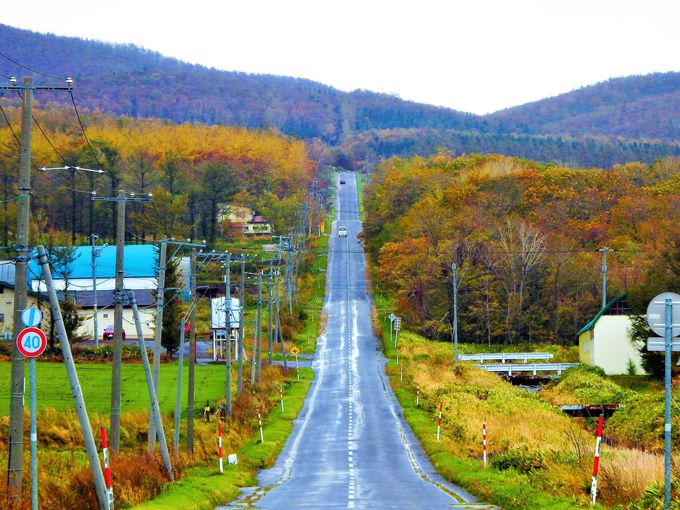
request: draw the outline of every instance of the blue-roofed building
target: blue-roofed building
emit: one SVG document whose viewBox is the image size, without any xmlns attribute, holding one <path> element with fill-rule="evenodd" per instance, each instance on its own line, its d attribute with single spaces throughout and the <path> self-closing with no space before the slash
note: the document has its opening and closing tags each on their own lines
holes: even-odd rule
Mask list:
<svg viewBox="0 0 680 510">
<path fill-rule="evenodd" d="M 124 249 L 124 284 L 126 289 L 156 289 L 157 261 L 156 249 L 155 245 L 126 245 Z M 52 276 L 57 290 L 64 290 L 67 279 L 69 290 L 73 291 L 88 290 L 93 290 L 92 246 L 87 246 L 74 247 L 74 261 L 63 270 L 52 265 Z M 116 246 L 99 246 L 94 248 L 98 254 L 95 258 L 95 267 L 98 290 L 112 290 L 115 286 Z M 34 291 L 45 290 L 44 282 L 42 282 L 42 271 L 36 260 L 32 259 L 28 266 L 28 272 L 29 284 Z"/>
<path fill-rule="evenodd" d="M 124 249 L 124 287 L 129 290 L 134 290 L 138 301 L 144 336 L 148 338 L 153 336 L 155 324 L 155 300 L 152 294 L 157 288 L 157 253 L 155 245 L 126 245 Z M 59 291 L 68 288 L 69 295 L 75 300 L 83 323 L 77 333 L 85 337 L 91 337 L 94 332 L 94 307 L 92 246 L 80 246 L 73 248 L 74 259 L 65 269 L 51 263 L 52 275 L 55 287 Z M 116 265 L 116 246 L 95 246 L 95 273 L 97 289 L 97 307 L 98 327 L 97 336 L 101 338 L 104 328 L 113 324 L 113 291 L 115 287 Z M 28 266 L 29 287 L 37 292 L 44 292 L 46 288 L 43 280 L 42 271 L 35 258 L 32 258 Z M 135 334 L 134 319 L 129 305 L 124 305 L 123 315 L 124 329 L 129 337 Z"/>
</svg>

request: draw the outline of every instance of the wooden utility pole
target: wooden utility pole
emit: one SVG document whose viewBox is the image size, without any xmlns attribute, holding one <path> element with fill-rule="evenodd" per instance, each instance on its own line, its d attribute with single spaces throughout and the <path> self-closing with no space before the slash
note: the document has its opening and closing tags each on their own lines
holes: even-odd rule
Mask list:
<svg viewBox="0 0 680 510">
<path fill-rule="evenodd" d="M 123 311 L 124 257 L 125 223 L 125 209 L 126 203 L 125 190 L 118 190 L 117 203 L 116 263 L 116 270 L 114 296 L 114 325 L 111 403 L 110 430 L 110 448 L 113 453 L 119 453 L 120 435 L 120 419 L 121 385 Z"/>
<path fill-rule="evenodd" d="M 153 364 L 153 382 L 156 393 L 158 392 L 160 363 L 161 343 L 163 322 L 164 300 L 165 279 L 167 252 L 166 235 L 160 240 L 159 257 L 158 284 L 156 296 L 156 309 L 154 339 Z M 156 436 L 156 429 L 155 422 L 152 415 L 150 414 L 148 441 L 148 449 L 153 450 L 155 446 Z"/>
<path fill-rule="evenodd" d="M 120 438 L 120 419 L 121 385 L 123 312 L 124 284 L 124 254 L 125 232 L 125 217 L 126 205 L 127 201 L 138 202 L 152 202 L 151 196 L 136 197 L 127 197 L 125 190 L 119 189 L 116 197 L 102 197 L 92 196 L 91 201 L 103 201 L 116 202 L 116 270 L 114 296 L 114 324 L 113 357 L 111 392 L 110 441 L 110 450 L 114 453 L 118 453 Z"/>
<path fill-rule="evenodd" d="M 33 86 L 31 78 L 25 76 L 23 83 L 21 138 L 19 191 L 17 209 L 17 224 L 15 250 L 15 288 L 13 334 L 15 340 L 22 328 L 21 315 L 27 304 L 27 267 L 29 248 L 30 199 L 31 193 L 31 133 Z M 25 370 L 24 356 L 18 351 L 15 341 L 12 350 L 10 392 L 10 419 L 8 477 L 8 492 L 13 497 L 19 498 L 22 486 L 23 432 L 24 412 L 24 386 Z"/>
<path fill-rule="evenodd" d="M 189 359 L 188 382 L 187 428 L 187 450 L 191 455 L 193 452 L 193 425 L 194 403 L 195 364 L 196 352 L 196 338 L 195 334 L 196 330 L 195 311 L 197 299 L 196 290 L 196 250 L 194 247 L 191 252 L 190 273 L 190 289 L 192 306 L 190 312 L 190 346 Z"/>
</svg>

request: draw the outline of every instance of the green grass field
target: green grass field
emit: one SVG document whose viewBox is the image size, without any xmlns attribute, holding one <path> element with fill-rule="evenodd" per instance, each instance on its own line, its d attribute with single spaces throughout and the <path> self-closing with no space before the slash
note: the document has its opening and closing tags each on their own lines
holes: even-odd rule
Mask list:
<svg viewBox="0 0 680 510">
<path fill-rule="evenodd" d="M 37 388 L 37 408 L 50 407 L 60 410 L 74 407 L 64 364 L 39 361 L 36 366 Z M 77 364 L 78 375 L 88 411 L 106 414 L 110 409 L 111 364 Z M 142 364 L 124 364 L 122 368 L 121 389 L 121 412 L 149 409 L 149 400 L 144 372 Z M 196 401 L 198 406 L 208 399 L 213 405 L 217 399 L 224 398 L 225 367 L 221 365 L 196 365 Z M 159 391 L 158 395 L 160 408 L 164 413 L 174 409 L 178 374 L 178 362 L 161 364 Z M 9 400 L 10 362 L 0 362 L 0 415 L 7 416 L 9 412 Z M 182 403 L 186 402 L 186 383 L 188 379 L 188 367 L 185 361 L 183 373 L 183 382 Z M 28 364 L 26 364 L 26 383 L 28 386 Z"/>
</svg>

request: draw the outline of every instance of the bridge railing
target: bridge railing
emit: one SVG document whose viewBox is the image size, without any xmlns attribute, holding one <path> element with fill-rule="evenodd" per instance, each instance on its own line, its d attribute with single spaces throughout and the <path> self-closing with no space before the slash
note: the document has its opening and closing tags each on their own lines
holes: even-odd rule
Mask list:
<svg viewBox="0 0 680 510">
<path fill-rule="evenodd" d="M 459 360 L 464 361 L 478 361 L 483 364 L 486 361 L 499 361 L 502 363 L 506 363 L 506 361 L 522 361 L 526 363 L 531 360 L 548 360 L 553 358 L 553 354 L 545 352 L 526 352 L 522 353 L 485 353 L 463 354 L 459 354 Z"/>
<path fill-rule="evenodd" d="M 530 372 L 535 375 L 540 372 L 555 372 L 559 375 L 570 368 L 577 366 L 579 363 L 507 363 L 505 364 L 481 364 L 477 366 L 483 370 L 496 373 L 507 373 L 507 375 L 512 376 L 514 371 L 522 373 Z"/>
</svg>

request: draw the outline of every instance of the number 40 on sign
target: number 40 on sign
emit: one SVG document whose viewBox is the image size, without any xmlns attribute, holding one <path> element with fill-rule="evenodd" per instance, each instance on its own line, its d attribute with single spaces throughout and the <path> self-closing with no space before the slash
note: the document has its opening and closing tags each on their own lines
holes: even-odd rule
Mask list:
<svg viewBox="0 0 680 510">
<path fill-rule="evenodd" d="M 47 345 L 47 339 L 45 333 L 39 329 L 34 327 L 29 327 L 22 330 L 17 336 L 16 342 L 17 348 L 21 354 L 27 357 L 36 357 L 41 355 L 44 351 Z"/>
</svg>

